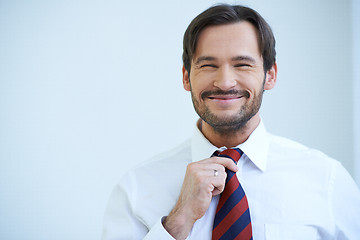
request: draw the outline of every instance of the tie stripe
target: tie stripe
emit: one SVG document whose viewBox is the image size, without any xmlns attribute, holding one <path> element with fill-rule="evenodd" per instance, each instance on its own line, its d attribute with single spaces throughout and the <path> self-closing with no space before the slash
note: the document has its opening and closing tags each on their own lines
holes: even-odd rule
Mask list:
<svg viewBox="0 0 360 240">
<path fill-rule="evenodd" d="M 236 164 L 239 159 L 240 159 L 242 152 L 239 148 L 235 148 L 237 149 L 227 149 L 219 153 L 219 156 L 230 158 L 231 158 Z"/>
<path fill-rule="evenodd" d="M 212 240 L 223 240 L 235 239 L 239 240 L 252 240 L 252 228 L 249 209 L 247 199 L 244 190 L 239 182 L 235 173 L 227 169 L 226 168 L 227 176 L 225 188 L 219 200 L 214 221 Z M 241 156 L 242 152 L 239 148 L 234 149 L 228 149 L 215 155 L 222 157 L 231 158 L 236 164 Z"/>
<path fill-rule="evenodd" d="M 244 197 L 239 203 L 235 205 L 233 209 L 235 214 L 233 216 L 229 215 L 225 215 L 221 221 L 216 224 L 218 225 L 214 228 L 219 228 L 218 233 L 220 236 L 224 234 L 228 229 L 231 226 L 235 223 L 237 219 L 238 219 L 242 216 L 244 212 L 248 210 L 248 208 L 244 207 L 244 201 L 246 201 L 246 199 Z"/>
<path fill-rule="evenodd" d="M 253 239 L 252 234 L 252 227 L 251 222 L 238 234 L 239 235 L 235 237 L 234 240 L 238 240 L 247 239 L 251 240 Z M 251 236 L 250 238 L 248 237 Z"/>
<path fill-rule="evenodd" d="M 228 181 L 230 184 L 227 183 L 229 187 L 228 188 L 226 192 L 224 190 L 223 194 L 222 194 L 218 204 L 217 211 L 216 213 L 218 213 L 223 206 L 227 201 L 230 196 L 233 195 L 235 191 L 239 192 L 235 194 L 234 197 L 238 198 L 238 194 L 240 194 L 240 199 L 241 198 L 243 197 L 243 191 L 239 190 L 238 189 L 238 188 L 240 185 L 236 178 L 236 174 L 235 177 L 233 177 Z"/>
</svg>

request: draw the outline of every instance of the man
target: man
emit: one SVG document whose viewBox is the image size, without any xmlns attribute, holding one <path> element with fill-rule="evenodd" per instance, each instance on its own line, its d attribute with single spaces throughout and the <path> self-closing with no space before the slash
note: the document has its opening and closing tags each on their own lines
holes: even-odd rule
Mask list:
<svg viewBox="0 0 360 240">
<path fill-rule="evenodd" d="M 214 235 L 213 231 L 219 200 L 226 189 L 226 178 L 231 172 L 236 172 L 236 176 L 246 195 L 251 222 L 246 226 L 251 235 L 246 239 L 358 239 L 360 235 L 360 191 L 341 164 L 321 153 L 284 138 L 278 137 L 267 133 L 259 115 L 263 92 L 271 89 L 276 85 L 277 67 L 275 59 L 275 41 L 271 29 L 262 17 L 252 9 L 240 6 L 218 5 L 203 12 L 192 21 L 184 35 L 183 70 L 183 85 L 186 91 L 190 91 L 194 107 L 200 118 L 193 138 L 175 149 L 153 159 L 126 174 L 114 190 L 109 202 L 104 221 L 103 239 L 211 239 Z M 240 149 L 241 157 L 237 164 L 226 156 L 213 154 L 231 148 Z M 235 239 L 235 237 L 224 237 L 221 239 Z"/>
</svg>

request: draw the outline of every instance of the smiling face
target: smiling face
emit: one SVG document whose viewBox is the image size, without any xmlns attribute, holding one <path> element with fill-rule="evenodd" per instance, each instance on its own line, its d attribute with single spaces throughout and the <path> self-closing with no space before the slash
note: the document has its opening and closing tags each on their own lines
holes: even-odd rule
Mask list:
<svg viewBox="0 0 360 240">
<path fill-rule="evenodd" d="M 243 128 L 250 120 L 255 121 L 260 120 L 252 118 L 259 118 L 258 113 L 262 100 L 263 91 L 271 89 L 275 85 L 276 79 L 276 64 L 265 74 L 263 66 L 263 60 L 258 45 L 258 36 L 255 27 L 249 22 L 243 21 L 238 23 L 216 26 L 209 26 L 202 31 L 199 36 L 195 53 L 191 63 L 191 68 L 190 75 L 183 67 L 183 83 L 186 90 L 191 91 L 192 99 L 195 109 L 199 116 L 216 131 L 223 132 L 235 131 Z"/>
</svg>

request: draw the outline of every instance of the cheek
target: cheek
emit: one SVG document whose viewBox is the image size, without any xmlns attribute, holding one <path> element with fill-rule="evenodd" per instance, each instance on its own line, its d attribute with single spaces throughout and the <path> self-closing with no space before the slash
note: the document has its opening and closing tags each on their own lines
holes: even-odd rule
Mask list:
<svg viewBox="0 0 360 240">
<path fill-rule="evenodd" d="M 211 88 L 211 84 L 208 83 L 208 81 L 206 81 L 206 79 L 199 78 L 198 76 L 196 77 L 192 77 L 191 75 L 190 80 L 190 84 L 191 90 L 194 96 L 195 96 L 198 98 L 200 98 L 202 93 L 205 91 L 209 90 Z"/>
<path fill-rule="evenodd" d="M 264 81 L 265 77 L 264 74 L 250 73 L 247 77 L 243 77 L 244 81 L 243 82 L 245 89 L 246 90 L 252 93 L 257 93 L 257 95 L 259 91 L 263 91 L 264 87 Z"/>
<path fill-rule="evenodd" d="M 196 97 L 194 98 L 198 99 L 198 101 L 202 101 L 201 96 L 201 95 L 204 91 L 199 86 L 195 85 L 196 86 L 192 85 L 191 89 L 193 90 L 191 90 L 193 97 Z"/>
</svg>

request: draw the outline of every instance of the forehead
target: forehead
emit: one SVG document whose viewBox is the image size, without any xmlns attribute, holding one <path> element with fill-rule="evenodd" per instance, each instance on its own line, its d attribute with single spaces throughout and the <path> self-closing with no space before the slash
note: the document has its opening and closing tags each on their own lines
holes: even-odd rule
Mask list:
<svg viewBox="0 0 360 240">
<path fill-rule="evenodd" d="M 209 56 L 217 58 L 233 58 L 237 56 L 248 55 L 254 57 L 261 58 L 259 47 L 259 38 L 257 29 L 250 23 L 246 21 L 239 22 L 225 25 L 211 26 L 205 28 L 199 35 L 195 52 L 193 60 L 199 57 L 204 56 Z"/>
</svg>

